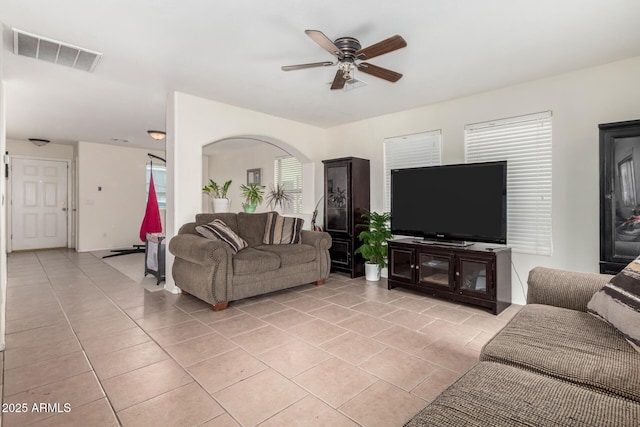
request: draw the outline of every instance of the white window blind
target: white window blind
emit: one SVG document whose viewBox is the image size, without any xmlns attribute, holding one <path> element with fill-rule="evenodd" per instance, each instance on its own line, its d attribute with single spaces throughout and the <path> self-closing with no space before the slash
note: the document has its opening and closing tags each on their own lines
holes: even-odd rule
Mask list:
<svg viewBox="0 0 640 427">
<path fill-rule="evenodd" d="M 550 111 L 541 113 L 465 126 L 466 160 L 468 163 L 507 160 L 507 243 L 515 252 L 544 255 L 551 255 L 552 250 L 552 116 Z"/>
<path fill-rule="evenodd" d="M 385 181 L 384 196 L 384 208 L 385 212 L 390 212 L 391 194 L 391 170 L 427 166 L 440 165 L 441 159 L 441 130 L 436 130 L 417 134 L 388 138 L 384 139 L 384 177 Z"/>
<path fill-rule="evenodd" d="M 274 185 L 284 184 L 286 193 L 291 197 L 291 203 L 286 203 L 282 213 L 287 214 L 299 214 L 302 210 L 302 165 L 297 158 L 290 156 L 276 158 L 274 166 Z"/>
<path fill-rule="evenodd" d="M 166 210 L 166 186 L 167 181 L 166 172 L 166 166 L 159 166 L 153 165 L 153 171 L 154 185 L 159 208 L 161 210 Z M 147 164 L 146 169 L 146 198 L 148 198 L 150 179 L 151 165 Z"/>
</svg>

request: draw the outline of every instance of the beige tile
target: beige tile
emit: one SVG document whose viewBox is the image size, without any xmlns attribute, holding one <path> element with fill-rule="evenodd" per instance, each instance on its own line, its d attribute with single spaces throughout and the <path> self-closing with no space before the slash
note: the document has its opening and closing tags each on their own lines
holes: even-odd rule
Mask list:
<svg viewBox="0 0 640 427">
<path fill-rule="evenodd" d="M 90 361 L 96 373 L 101 380 L 111 378 L 170 358 L 156 343 L 150 341 L 120 350 L 90 357 Z"/>
<path fill-rule="evenodd" d="M 504 309 L 497 317 L 502 320 L 507 321 L 511 320 L 523 307 L 522 305 L 515 304 L 511 304 L 511 305 Z"/>
<path fill-rule="evenodd" d="M 317 317 L 326 321 L 336 323 L 345 320 L 358 314 L 359 313 L 347 308 L 333 304 L 308 312 L 313 316 Z"/>
<path fill-rule="evenodd" d="M 71 339 L 75 337 L 70 327 L 66 324 L 61 324 L 59 325 L 53 325 L 25 331 L 7 334 L 5 337 L 6 348 L 13 349 L 24 346 L 30 346 L 34 344 L 48 344 L 52 345 L 60 341 Z"/>
<path fill-rule="evenodd" d="M 191 383 L 128 408 L 118 413 L 123 426 L 138 426 L 142 427 L 151 426 L 195 426 L 200 424 L 224 413 L 223 408 L 196 383 Z"/>
<path fill-rule="evenodd" d="M 115 427 L 119 426 L 117 419 L 107 399 L 104 398 L 79 407 L 72 407 L 70 412 L 66 413 L 62 413 L 31 425 L 41 427 L 57 427 L 61 426 L 70 427 L 84 427 L 88 426 Z"/>
<path fill-rule="evenodd" d="M 320 348 L 334 355 L 355 365 L 359 364 L 385 349 L 385 345 L 379 342 L 362 336 L 353 332 L 349 332 L 321 345 Z"/>
<path fill-rule="evenodd" d="M 97 337 L 86 339 L 82 341 L 82 346 L 89 357 L 120 350 L 132 346 L 146 342 L 151 341 L 151 338 L 141 329 L 137 327 L 115 332 Z"/>
<path fill-rule="evenodd" d="M 289 302 L 303 297 L 302 294 L 292 289 L 285 289 L 285 290 L 273 292 L 267 295 L 268 299 L 281 303 Z"/>
<path fill-rule="evenodd" d="M 210 306 L 209 308 L 191 313 L 190 314 L 195 318 L 206 324 L 214 323 L 215 322 L 226 319 L 243 314 L 243 312 L 238 309 L 232 307 L 228 307 L 227 309 L 219 311 L 213 311 Z"/>
<path fill-rule="evenodd" d="M 381 317 L 389 314 L 397 310 L 395 306 L 375 301 L 365 301 L 350 308 L 356 311 L 376 317 Z"/>
<path fill-rule="evenodd" d="M 179 311 L 174 305 L 163 299 L 158 299 L 151 302 L 147 302 L 143 305 L 128 308 L 124 310 L 126 314 L 130 317 L 135 320 L 141 319 L 145 317 L 153 314 L 162 313 L 169 311 Z"/>
<path fill-rule="evenodd" d="M 82 350 L 76 338 L 74 337 L 55 342 L 55 344 L 47 343 L 42 344 L 35 342 L 31 345 L 20 347 L 13 349 L 6 349 L 4 353 L 4 363 L 5 369 L 11 369 L 32 364 Z"/>
<path fill-rule="evenodd" d="M 236 336 L 231 339 L 234 343 L 242 347 L 251 354 L 258 354 L 264 352 L 272 348 L 280 346 L 292 341 L 295 339 L 292 335 L 286 333 L 270 325 L 268 325 L 262 328 L 242 334 Z"/>
<path fill-rule="evenodd" d="M 443 302 L 438 302 L 438 304 L 423 312 L 422 314 L 428 315 L 440 319 L 459 324 L 470 318 L 472 315 L 470 312 L 462 310 L 458 310 L 447 305 Z"/>
<path fill-rule="evenodd" d="M 415 353 L 418 356 L 428 361 L 457 372 L 464 373 L 478 362 L 479 358 L 479 352 L 462 346 L 445 341 L 438 341 L 430 345 Z"/>
<path fill-rule="evenodd" d="M 434 322 L 427 325 L 419 330 L 419 332 L 437 340 L 442 340 L 463 346 L 472 340 L 480 334 L 481 330 L 469 325 L 464 324 L 466 327 L 441 320 L 435 320 Z"/>
<path fill-rule="evenodd" d="M 472 340 L 465 344 L 465 347 L 477 351 L 481 351 L 484 345 L 488 342 L 493 338 L 495 334 L 482 331 L 482 332 L 472 339 Z"/>
<path fill-rule="evenodd" d="M 473 327 L 473 328 L 482 330 L 486 332 L 495 334 L 507 325 L 507 321 L 500 319 L 496 317 L 491 317 L 479 315 L 474 315 L 461 324 L 466 325 Z"/>
<path fill-rule="evenodd" d="M 209 324 L 209 326 L 222 335 L 226 337 L 230 337 L 256 329 L 268 324 L 248 314 L 243 314 L 231 318 L 222 320 Z"/>
<path fill-rule="evenodd" d="M 400 426 L 404 424 L 426 405 L 425 401 L 383 381 L 380 381 L 370 387 L 340 408 L 343 412 L 363 426 L 376 427 Z"/>
<path fill-rule="evenodd" d="M 265 321 L 279 328 L 284 329 L 288 329 L 293 327 L 310 321 L 315 320 L 315 317 L 310 316 L 299 311 L 289 308 L 285 310 L 271 315 L 262 317 L 261 320 Z"/>
<path fill-rule="evenodd" d="M 137 324 L 146 331 L 150 331 L 192 320 L 192 317 L 188 314 L 181 311 L 173 311 L 167 311 L 167 312 L 151 314 L 136 320 Z"/>
<path fill-rule="evenodd" d="M 38 407 L 42 404 L 58 404 L 59 410 L 64 410 L 64 405 L 68 404 L 72 409 L 87 403 L 103 398 L 104 395 L 98 381 L 92 371 L 81 374 L 52 383 L 24 391 L 5 398 L 4 403 L 13 404 L 28 404 L 29 411 L 21 413 L 11 412 L 5 412 L 3 415 L 3 422 L 7 425 L 26 425 L 55 415 L 55 413 L 46 411 L 41 412 L 32 410 L 34 406 Z"/>
<path fill-rule="evenodd" d="M 325 321 L 318 319 L 292 328 L 287 332 L 289 332 L 306 341 L 312 344 L 317 345 L 332 339 L 347 332 L 347 330 Z"/>
<path fill-rule="evenodd" d="M 348 363 L 336 358 L 330 359 L 311 369 L 295 377 L 294 381 L 333 407 L 337 408 L 360 393 L 376 381 L 375 377 L 360 369 Z"/>
<path fill-rule="evenodd" d="M 422 359 L 398 350 L 389 348 L 373 356 L 358 366 L 361 368 L 392 384 L 409 392 L 430 375 L 440 368 Z"/>
<path fill-rule="evenodd" d="M 375 317 L 363 314 L 358 314 L 355 316 L 340 322 L 337 324 L 340 326 L 368 337 L 376 335 L 382 331 L 393 326 L 393 323 Z"/>
<path fill-rule="evenodd" d="M 430 402 L 435 399 L 438 395 L 462 376 L 461 373 L 449 370 L 445 368 L 440 368 L 434 372 L 412 391 L 412 394 L 416 395 L 428 402 Z"/>
<path fill-rule="evenodd" d="M 366 301 L 365 299 L 356 295 L 348 293 L 339 293 L 334 296 L 325 299 L 325 300 L 344 307 L 351 307 Z"/>
<path fill-rule="evenodd" d="M 314 396 L 309 395 L 259 425 L 262 427 L 301 426 L 308 427 L 323 427 L 327 426 L 336 427 L 357 427 L 358 425 L 335 409 L 332 408 Z"/>
<path fill-rule="evenodd" d="M 247 313 L 256 317 L 261 317 L 269 315 L 285 310 L 287 307 L 281 304 L 274 301 L 268 300 L 264 300 L 253 304 L 240 306 L 239 309 Z"/>
<path fill-rule="evenodd" d="M 5 370 L 4 375 L 4 395 L 9 396 L 22 391 L 31 389 L 90 371 L 91 368 L 85 357 L 83 352 L 75 352 L 69 354 L 13 369 Z"/>
<path fill-rule="evenodd" d="M 389 303 L 401 298 L 402 298 L 402 295 L 396 292 L 392 292 L 386 289 L 386 283 L 383 287 L 382 284 L 372 284 L 368 282 L 364 282 L 367 284 L 363 286 L 363 291 L 359 295 L 369 301 L 376 301 L 382 303 Z"/>
<path fill-rule="evenodd" d="M 214 394 L 214 396 L 232 416 L 244 425 L 256 425 L 281 411 L 306 396 L 307 392 L 294 383 L 270 369 L 259 373 L 241 382 L 235 384 Z"/>
<path fill-rule="evenodd" d="M 178 363 L 185 367 L 187 367 L 217 355 L 236 349 L 236 345 L 218 333 L 212 332 L 211 333 L 189 340 L 172 345 L 164 346 L 164 347 Z"/>
<path fill-rule="evenodd" d="M 174 344 L 190 339 L 210 333 L 212 329 L 197 320 L 191 320 L 186 322 L 173 325 L 163 328 L 147 332 L 157 343 L 163 346 Z"/>
<path fill-rule="evenodd" d="M 433 343 L 437 339 L 427 335 L 398 326 L 394 326 L 381 332 L 373 337 L 375 339 L 383 343 L 396 348 L 412 354 L 418 353 L 425 347 Z"/>
<path fill-rule="evenodd" d="M 301 296 L 303 297 L 290 301 L 283 302 L 288 306 L 303 312 L 308 312 L 328 305 L 329 303 L 328 301 L 315 298 L 308 296 Z"/>
<path fill-rule="evenodd" d="M 92 338 L 131 328 L 136 326 L 135 322 L 134 322 L 123 314 L 122 316 L 105 321 L 90 323 L 75 325 L 74 328 L 78 337 L 81 341 Z"/>
<path fill-rule="evenodd" d="M 302 341 L 296 340 L 284 345 L 270 350 L 257 356 L 262 361 L 289 379 L 307 370 L 332 357 L 330 354 Z"/>
<path fill-rule="evenodd" d="M 430 316 L 417 313 L 409 310 L 404 309 L 400 309 L 381 318 L 389 321 L 409 329 L 417 331 L 428 324 L 434 322 L 436 319 Z"/>
<path fill-rule="evenodd" d="M 7 334 L 29 330 L 47 326 L 62 324 L 66 324 L 67 321 L 63 314 L 62 310 L 53 313 L 43 314 L 11 321 L 6 323 L 6 332 Z M 12 304 L 12 301 L 7 301 L 7 304 Z"/>
<path fill-rule="evenodd" d="M 201 425 L 200 427 L 238 427 L 239 425 L 228 413 L 224 413 L 224 414 L 217 417 Z"/>
<path fill-rule="evenodd" d="M 257 359 L 241 349 L 236 349 L 218 356 L 213 357 L 201 362 L 187 368 L 188 371 L 209 393 L 213 393 L 245 379 L 268 368 L 264 364 Z"/>
<path fill-rule="evenodd" d="M 307 290 L 301 292 L 303 295 L 310 296 L 315 298 L 322 299 L 334 296 L 338 294 L 338 292 L 334 290 L 325 287 L 321 285 L 322 286 L 315 286 Z"/>
<path fill-rule="evenodd" d="M 174 361 L 169 359 L 155 364 L 102 381 L 103 386 L 115 410 L 119 411 L 189 383 L 194 380 L 178 365 Z"/>
</svg>

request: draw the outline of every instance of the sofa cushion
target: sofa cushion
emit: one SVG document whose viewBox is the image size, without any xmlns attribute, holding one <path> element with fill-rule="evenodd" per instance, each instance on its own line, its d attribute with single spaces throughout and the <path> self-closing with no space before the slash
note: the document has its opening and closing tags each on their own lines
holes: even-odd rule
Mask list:
<svg viewBox="0 0 640 427">
<path fill-rule="evenodd" d="M 195 220 L 195 225 L 198 226 L 213 222 L 215 219 L 219 219 L 222 221 L 237 234 L 241 234 L 239 232 L 236 213 L 201 213 L 196 215 Z"/>
<path fill-rule="evenodd" d="M 553 376 L 557 378 L 618 395 L 640 402 L 640 356 L 618 331 L 588 313 L 545 305 L 529 304 L 524 307 L 498 334 L 483 347 L 479 360 L 498 362 Z"/>
<path fill-rule="evenodd" d="M 409 421 L 405 426 L 410 427 L 426 426 L 435 427 L 444 427 L 471 426 L 476 427 L 549 426 L 635 426 L 640 416 L 640 404 L 580 387 L 549 377 L 508 366 L 489 362 L 480 362 Z"/>
<path fill-rule="evenodd" d="M 258 250 L 275 254 L 280 257 L 281 266 L 285 266 L 301 264 L 314 261 L 316 257 L 316 251 L 313 246 L 305 244 L 298 244 L 294 245 L 261 245 L 254 247 Z"/>
<path fill-rule="evenodd" d="M 215 219 L 210 223 L 199 226 L 196 226 L 196 230 L 204 237 L 216 240 L 217 239 L 221 240 L 229 244 L 233 251 L 235 253 L 244 248 L 247 247 L 247 243 L 220 219 Z"/>
<path fill-rule="evenodd" d="M 594 294 L 587 306 L 587 311 L 610 324 L 623 334 L 628 341 L 640 352 L 640 256 L 630 263 L 607 284 L 599 291 Z"/>
<path fill-rule="evenodd" d="M 300 243 L 301 239 L 300 235 L 305 220 L 298 218 L 281 216 L 276 212 L 272 212 L 267 215 L 266 224 L 264 234 L 263 243 L 273 245 L 285 244 Z"/>
<path fill-rule="evenodd" d="M 249 213 L 239 212 L 237 215 L 237 222 L 240 236 L 244 238 L 247 242 L 249 247 L 253 247 L 262 244 L 268 213 Z"/>
<path fill-rule="evenodd" d="M 277 254 L 265 251 L 261 251 L 254 248 L 245 248 L 233 256 L 232 262 L 234 275 L 243 275 L 259 273 L 276 270 L 280 268 L 280 258 Z"/>
</svg>

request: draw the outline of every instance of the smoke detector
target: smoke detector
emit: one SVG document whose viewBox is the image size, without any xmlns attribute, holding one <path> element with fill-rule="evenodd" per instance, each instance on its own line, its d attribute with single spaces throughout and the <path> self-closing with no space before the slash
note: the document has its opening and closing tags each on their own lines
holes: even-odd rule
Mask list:
<svg viewBox="0 0 640 427">
<path fill-rule="evenodd" d="M 13 52 L 16 54 L 61 65 L 84 71 L 93 72 L 103 54 L 94 51 L 44 37 L 13 28 Z"/>
</svg>

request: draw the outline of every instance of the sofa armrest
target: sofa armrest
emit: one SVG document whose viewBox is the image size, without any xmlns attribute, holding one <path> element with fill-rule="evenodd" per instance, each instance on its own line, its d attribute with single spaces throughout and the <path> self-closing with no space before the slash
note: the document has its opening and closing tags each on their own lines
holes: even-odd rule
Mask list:
<svg viewBox="0 0 640 427">
<path fill-rule="evenodd" d="M 527 304 L 542 304 L 555 306 L 580 311 L 586 312 L 587 304 L 593 295 L 603 286 L 608 283 L 613 276 L 601 274 L 577 272 L 555 269 L 541 267 L 537 267 L 530 270 L 528 281 Z"/>
<path fill-rule="evenodd" d="M 301 230 L 301 243 L 310 245 L 316 248 L 317 258 L 319 261 L 321 279 L 325 279 L 329 276 L 331 263 L 329 252 L 332 242 L 331 236 L 325 232 L 318 232 L 307 230 Z"/>
<path fill-rule="evenodd" d="M 201 236 L 190 234 L 179 234 L 170 239 L 169 245 L 169 251 L 175 256 L 186 260 L 193 263 L 205 266 L 213 264 L 215 259 L 214 255 L 214 251 L 223 248 L 229 258 L 233 255 L 231 248 L 226 242 L 207 239 Z"/>
</svg>

